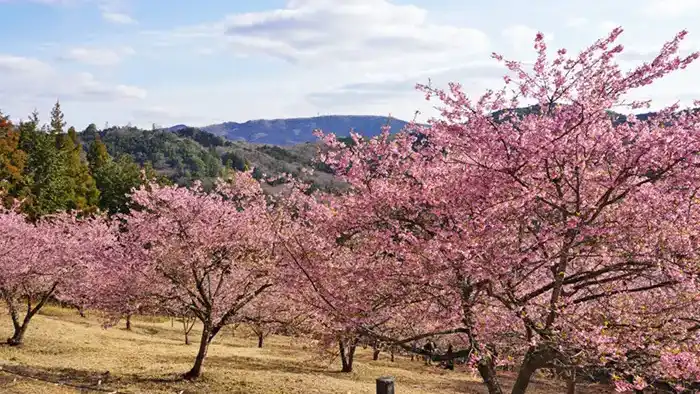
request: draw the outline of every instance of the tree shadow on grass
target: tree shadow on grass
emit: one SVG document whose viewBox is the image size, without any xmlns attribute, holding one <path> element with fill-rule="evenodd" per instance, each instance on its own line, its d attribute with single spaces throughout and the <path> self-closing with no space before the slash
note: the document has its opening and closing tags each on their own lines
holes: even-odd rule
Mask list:
<svg viewBox="0 0 700 394">
<path fill-rule="evenodd" d="M 120 393 L 123 389 L 139 386 L 160 385 L 178 388 L 177 392 L 184 394 L 197 392 L 187 388 L 190 383 L 182 378 L 182 374 L 172 374 L 154 377 L 135 374 L 119 375 L 112 375 L 107 371 L 101 373 L 89 370 L 83 370 L 68 368 L 45 368 L 22 365 L 1 365 L 0 370 L 0 386 L 4 381 L 11 382 L 16 378 L 21 379 L 31 379 L 57 385 L 78 389 L 82 392 L 91 392 Z"/>
<path fill-rule="evenodd" d="M 138 345 L 158 345 L 177 346 L 178 342 L 173 339 L 167 339 L 155 337 L 148 337 L 143 339 L 136 337 L 116 337 L 109 340 L 116 341 L 126 342 Z M 186 346 L 183 339 L 181 345 Z"/>
<path fill-rule="evenodd" d="M 43 368 L 21 365 L 2 365 L 0 371 L 4 373 L 23 378 L 27 378 L 45 382 L 89 391 L 114 393 L 115 391 L 111 384 L 114 380 L 107 371 L 100 373 L 92 371 L 79 370 L 70 368 Z"/>
<path fill-rule="evenodd" d="M 286 360 L 271 358 L 262 358 L 235 356 L 221 356 L 209 355 L 205 361 L 205 369 L 207 365 L 213 368 L 229 368 L 233 370 L 242 370 L 256 372 L 279 372 L 303 375 L 321 375 L 336 378 L 344 378 L 349 380 L 353 380 L 353 374 L 349 373 L 344 373 L 339 370 L 330 370 L 320 364 L 291 360 Z"/>
</svg>

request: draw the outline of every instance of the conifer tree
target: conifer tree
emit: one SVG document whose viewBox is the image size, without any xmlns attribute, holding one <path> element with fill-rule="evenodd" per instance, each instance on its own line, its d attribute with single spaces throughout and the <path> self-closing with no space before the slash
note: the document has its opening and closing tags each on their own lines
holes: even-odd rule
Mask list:
<svg viewBox="0 0 700 394">
<path fill-rule="evenodd" d="M 61 153 L 64 160 L 64 164 L 66 168 L 66 175 L 72 190 L 73 199 L 69 204 L 69 209 L 76 209 L 82 211 L 91 211 L 93 207 L 97 206 L 99 202 L 99 190 L 97 189 L 95 181 L 90 173 L 87 162 L 83 159 L 82 154 L 83 149 L 80 141 L 74 128 L 70 127 L 66 135 L 61 135 L 62 139 Z"/>
<path fill-rule="evenodd" d="M 51 112 L 50 129 L 50 133 L 54 135 L 59 135 L 64 133 L 64 128 L 66 124 L 64 120 L 64 115 L 61 109 L 60 102 L 57 100 Z"/>
<path fill-rule="evenodd" d="M 56 144 L 56 136 L 45 132 L 44 128 L 39 129 L 39 119 L 36 110 L 30 116 L 28 122 L 21 122 L 19 126 L 20 134 L 20 146 L 28 155 L 24 173 L 27 184 L 23 206 L 23 210 L 32 218 L 37 218 L 43 215 L 60 211 L 67 209 L 71 200 L 71 186 L 68 181 L 62 156 Z M 56 116 L 56 120 L 59 119 L 62 123 L 62 116 Z"/>
<path fill-rule="evenodd" d="M 95 134 L 95 138 L 90 145 L 88 150 L 87 157 L 90 169 L 93 175 L 101 168 L 105 167 L 111 160 L 111 158 L 104 143 L 101 140 L 99 134 Z"/>
<path fill-rule="evenodd" d="M 20 135 L 8 118 L 0 112 L 0 193 L 4 193 L 4 197 L 11 198 L 16 197 L 20 194 L 24 184 L 24 168 L 27 160 L 27 156 L 20 146 Z"/>
</svg>

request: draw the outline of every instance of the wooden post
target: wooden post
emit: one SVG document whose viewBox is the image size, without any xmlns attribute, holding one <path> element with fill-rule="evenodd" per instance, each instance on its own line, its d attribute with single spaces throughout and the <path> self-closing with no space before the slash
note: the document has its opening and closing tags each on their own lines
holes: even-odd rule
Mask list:
<svg viewBox="0 0 700 394">
<path fill-rule="evenodd" d="M 393 377 L 381 377 L 376 380 L 376 394 L 395 394 L 394 389 L 394 385 L 395 381 Z"/>
</svg>

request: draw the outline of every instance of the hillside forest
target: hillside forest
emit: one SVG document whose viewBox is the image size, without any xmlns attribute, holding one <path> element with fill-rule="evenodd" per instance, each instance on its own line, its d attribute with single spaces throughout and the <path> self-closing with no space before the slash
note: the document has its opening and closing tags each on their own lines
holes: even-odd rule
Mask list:
<svg viewBox="0 0 700 394">
<path fill-rule="evenodd" d="M 227 177 L 230 171 L 252 170 L 255 178 L 259 180 L 285 173 L 298 176 L 304 167 L 318 169 L 311 180 L 320 189 L 331 190 L 339 185 L 328 167 L 313 161 L 320 145 L 313 143 L 306 143 L 285 147 L 228 140 L 220 136 L 192 127 L 181 127 L 169 129 L 142 129 L 130 126 L 113 126 L 99 130 L 93 123 L 81 131 L 67 125 L 58 100 L 49 115 L 48 123 L 42 123 L 36 111 L 17 124 L 11 122 L 8 115 L 0 114 L 0 189 L 5 190 L 4 201 L 21 200 L 23 212 L 35 218 L 48 214 L 67 210 L 93 213 L 96 209 L 111 214 L 128 212 L 128 195 L 132 189 L 152 181 L 162 184 L 190 185 L 195 180 L 201 181 L 206 189 L 211 188 L 214 179 Z M 263 182 L 266 191 L 274 191 L 275 181 Z"/>
</svg>

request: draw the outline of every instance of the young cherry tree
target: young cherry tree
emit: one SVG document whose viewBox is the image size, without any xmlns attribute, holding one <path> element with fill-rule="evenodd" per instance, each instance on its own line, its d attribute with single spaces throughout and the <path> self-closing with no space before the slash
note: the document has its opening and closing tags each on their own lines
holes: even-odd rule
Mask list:
<svg viewBox="0 0 700 394">
<path fill-rule="evenodd" d="M 314 324 L 309 327 L 321 346 L 328 349 L 336 348 L 342 364 L 341 372 L 352 372 L 355 352 L 367 328 L 379 333 L 389 324 L 399 309 L 407 310 L 407 305 L 419 302 L 424 294 L 409 291 L 415 287 L 412 275 L 394 275 L 393 271 L 385 269 L 386 264 L 395 264 L 395 256 L 385 252 L 381 245 L 366 249 L 372 253 L 361 253 L 356 250 L 369 245 L 341 235 L 334 227 L 343 207 L 336 205 L 336 197 L 319 194 L 307 194 L 304 185 L 295 184 L 282 202 L 291 220 L 284 227 L 280 233 L 286 262 L 296 273 L 287 277 L 284 284 L 288 289 L 287 294 L 291 301 L 314 314 Z"/>
<path fill-rule="evenodd" d="M 122 318 L 126 318 L 126 329 L 131 330 L 131 316 L 138 314 L 161 312 L 170 305 L 148 295 L 152 285 L 151 278 L 142 271 L 148 266 L 141 260 L 144 256 L 139 249 L 122 244 L 118 245 L 109 256 L 93 266 L 86 278 L 86 282 L 90 283 L 89 292 L 84 299 L 87 306 L 100 312 L 103 316 L 105 327 L 110 327 L 118 323 Z M 119 222 L 112 222 L 113 237 L 118 240 L 120 236 Z"/>
<path fill-rule="evenodd" d="M 169 186 L 165 187 L 153 184 L 135 191 L 131 198 L 141 209 L 134 210 L 127 216 L 123 230 L 119 235 L 121 244 L 128 249 L 123 253 L 135 259 L 139 266 L 134 269 L 145 279 L 144 296 L 169 308 L 176 304 L 192 313 L 203 324 L 199 349 L 192 369 L 184 375 L 186 379 L 199 378 L 209 345 L 222 328 L 236 320 L 240 312 L 247 304 L 273 285 L 276 272 L 275 244 L 273 214 L 268 207 L 260 186 L 250 173 L 238 173 L 229 182 L 219 181 L 213 193 L 205 193 L 197 183 L 191 188 Z"/>
<path fill-rule="evenodd" d="M 257 344 L 258 349 L 263 347 L 265 338 L 272 334 L 296 335 L 309 317 L 309 313 L 304 309 L 302 305 L 292 302 L 288 295 L 284 293 L 285 287 L 279 287 L 270 289 L 251 302 L 241 311 L 239 320 L 247 325 L 255 335 L 258 341 Z"/>
<path fill-rule="evenodd" d="M 14 334 L 6 340 L 9 345 L 21 345 L 28 326 L 31 320 L 50 299 L 56 299 L 74 304 L 83 302 L 83 297 L 90 292 L 84 278 L 94 264 L 103 259 L 111 252 L 112 247 L 109 227 L 101 220 L 78 220 L 67 214 L 59 214 L 45 217 L 34 223 L 30 223 L 24 215 L 11 210 L 5 210 L 0 213 L 0 293 L 7 306 L 13 324 Z"/>
<path fill-rule="evenodd" d="M 444 105 L 440 119 L 389 138 L 388 132 L 370 141 L 356 137 L 353 146 L 346 146 L 330 135 L 324 137 L 330 149 L 325 161 L 351 185 L 351 193 L 339 204 L 335 235 L 357 240 L 364 245 L 353 252 L 391 250 L 399 262 L 383 264 L 382 286 L 368 286 L 375 294 L 402 287 L 403 282 L 388 280 L 413 276 L 417 285 L 411 289 L 433 296 L 424 304 L 435 322 L 436 332 L 462 333 L 467 339 L 466 347 L 453 353 L 454 357 L 473 357 L 490 394 L 503 392 L 494 367 L 506 357 L 516 357 L 520 365 L 512 393 L 525 393 L 534 372 L 541 368 L 562 368 L 573 373 L 583 366 L 602 362 L 618 371 L 634 372 L 637 387 L 644 386 L 644 378 L 677 379 L 692 377 L 699 357 L 695 323 L 686 310 L 689 300 L 697 300 L 697 200 L 700 141 L 700 113 L 671 106 L 643 121 L 633 116 L 612 118 L 608 110 L 623 107 L 638 109 L 645 103 L 625 102 L 625 95 L 697 60 L 697 53 L 682 58 L 676 55 L 685 31 L 663 46 L 657 58 L 625 73 L 613 60 L 624 49 L 615 43 L 622 30 L 618 29 L 571 58 L 563 48 L 550 61 L 541 33 L 535 39 L 537 58 L 531 71 L 519 62 L 505 61 L 513 75 L 505 76 L 506 88 L 471 101 L 456 83 L 447 91 L 421 86 L 428 98 L 437 97 Z M 367 327 L 364 334 L 403 346 L 413 338 L 390 337 Z M 631 363 L 632 354 L 643 354 L 645 363 Z M 359 273 L 352 278 L 375 278 Z M 522 109 L 527 101 L 537 106 Z"/>
</svg>

